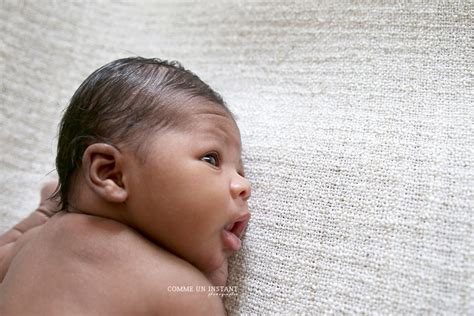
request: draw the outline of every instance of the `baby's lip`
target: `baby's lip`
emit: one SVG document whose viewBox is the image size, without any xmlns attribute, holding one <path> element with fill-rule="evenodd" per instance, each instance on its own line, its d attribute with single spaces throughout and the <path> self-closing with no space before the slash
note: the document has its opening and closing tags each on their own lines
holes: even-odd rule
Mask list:
<svg viewBox="0 0 474 316">
<path fill-rule="evenodd" d="M 240 250 L 241 246 L 241 242 L 240 238 L 247 225 L 250 218 L 250 213 L 245 213 L 245 214 L 234 220 L 226 226 L 224 228 L 222 232 L 222 236 L 225 248 L 232 251 L 236 251 Z"/>
<path fill-rule="evenodd" d="M 249 221 L 251 216 L 249 212 L 246 212 L 245 214 L 234 220 L 230 223 L 224 228 L 225 230 L 230 232 L 237 236 L 239 238 L 240 238 L 247 225 Z"/>
</svg>

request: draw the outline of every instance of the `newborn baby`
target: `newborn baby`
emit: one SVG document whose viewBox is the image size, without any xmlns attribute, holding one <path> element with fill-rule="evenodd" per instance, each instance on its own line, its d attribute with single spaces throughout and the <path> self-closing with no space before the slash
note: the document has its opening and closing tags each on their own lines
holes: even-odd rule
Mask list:
<svg viewBox="0 0 474 316">
<path fill-rule="evenodd" d="M 212 285 L 224 285 L 226 281 L 227 258 L 242 247 L 240 238 L 250 218 L 247 201 L 250 196 L 250 183 L 245 179 L 241 156 L 241 143 L 239 129 L 221 97 L 195 75 L 178 64 L 153 59 L 125 58 L 110 63 L 93 72 L 78 88 L 64 114 L 60 126 L 56 164 L 59 180 L 56 198 L 60 200 L 61 209 L 42 225 L 35 227 L 19 238 L 8 251 L 8 264 L 4 265 L 0 287 L 0 315 L 45 314 L 49 315 L 80 314 L 225 314 L 221 298 L 204 291 L 169 291 L 170 287 L 191 287 L 204 289 Z"/>
</svg>

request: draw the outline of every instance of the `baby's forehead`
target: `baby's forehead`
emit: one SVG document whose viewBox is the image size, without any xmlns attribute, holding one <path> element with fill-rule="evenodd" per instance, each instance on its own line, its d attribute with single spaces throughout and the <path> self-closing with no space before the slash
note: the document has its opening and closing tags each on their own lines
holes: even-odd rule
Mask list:
<svg viewBox="0 0 474 316">
<path fill-rule="evenodd" d="M 195 97 L 188 100 L 184 103 L 182 107 L 183 113 L 191 116 L 202 115 L 212 115 L 221 116 L 225 118 L 230 119 L 234 122 L 233 114 L 228 110 L 226 106 L 213 102 L 204 99 L 199 97 Z"/>
<path fill-rule="evenodd" d="M 218 132 L 236 135 L 240 139 L 240 132 L 236 122 L 231 112 L 222 105 L 209 102 L 198 102 L 190 102 L 190 104 L 184 107 L 181 116 L 182 122 L 181 127 L 194 132 L 198 131 L 203 132 Z"/>
<path fill-rule="evenodd" d="M 166 102 L 161 105 L 159 110 L 152 114 L 156 116 L 156 121 L 164 122 L 151 128 L 148 132 L 143 132 L 147 129 L 141 129 L 142 136 L 146 143 L 149 141 L 155 142 L 161 139 L 160 135 L 167 135 L 168 139 L 175 137 L 190 136 L 194 140 L 212 140 L 216 139 L 232 147 L 237 148 L 241 153 L 241 145 L 240 132 L 238 127 L 231 112 L 223 105 L 215 103 L 200 97 L 190 98 L 182 95 Z M 149 118 L 148 121 L 153 123 L 153 118 Z"/>
</svg>

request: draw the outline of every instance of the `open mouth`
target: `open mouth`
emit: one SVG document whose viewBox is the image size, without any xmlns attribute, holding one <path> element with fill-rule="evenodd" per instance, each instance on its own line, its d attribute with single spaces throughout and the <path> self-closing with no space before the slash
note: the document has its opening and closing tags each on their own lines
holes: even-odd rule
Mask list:
<svg viewBox="0 0 474 316">
<path fill-rule="evenodd" d="M 246 213 L 246 214 L 242 216 L 236 220 L 226 226 L 223 231 L 223 238 L 225 247 L 233 251 L 238 251 L 241 247 L 241 242 L 240 238 L 247 225 L 250 218 L 250 213 Z"/>
<path fill-rule="evenodd" d="M 243 216 L 235 221 L 226 226 L 225 229 L 235 235 L 239 238 L 241 238 L 241 236 L 247 225 L 250 218 L 250 214 L 248 213 Z"/>
</svg>

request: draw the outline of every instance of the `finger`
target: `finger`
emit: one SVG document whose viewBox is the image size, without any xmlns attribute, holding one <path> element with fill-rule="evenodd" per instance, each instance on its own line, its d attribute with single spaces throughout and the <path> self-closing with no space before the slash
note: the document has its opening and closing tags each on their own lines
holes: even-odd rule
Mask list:
<svg viewBox="0 0 474 316">
<path fill-rule="evenodd" d="M 61 210 L 60 202 L 57 198 L 53 198 L 53 195 L 57 188 L 58 184 L 58 180 L 54 180 L 44 184 L 41 190 L 40 202 L 37 211 L 44 213 L 46 216 L 50 217 L 56 213 Z"/>
<path fill-rule="evenodd" d="M 45 215 L 45 213 L 37 210 L 21 221 L 9 230 L 4 234 L 0 236 L 0 246 L 6 245 L 6 244 L 14 242 L 22 235 L 26 232 L 33 228 L 41 225 L 45 223 L 49 217 L 48 215 Z"/>
<path fill-rule="evenodd" d="M 22 234 L 21 232 L 16 230 L 12 228 L 0 236 L 0 247 L 4 246 L 17 240 Z"/>
<path fill-rule="evenodd" d="M 0 246 L 6 245 L 6 244 L 14 242 L 22 235 L 26 232 L 35 227 L 43 224 L 52 216 L 60 210 L 58 200 L 51 198 L 56 189 L 58 184 L 58 180 L 54 180 L 44 184 L 41 190 L 40 195 L 40 204 L 36 210 L 5 233 L 0 236 Z"/>
</svg>

